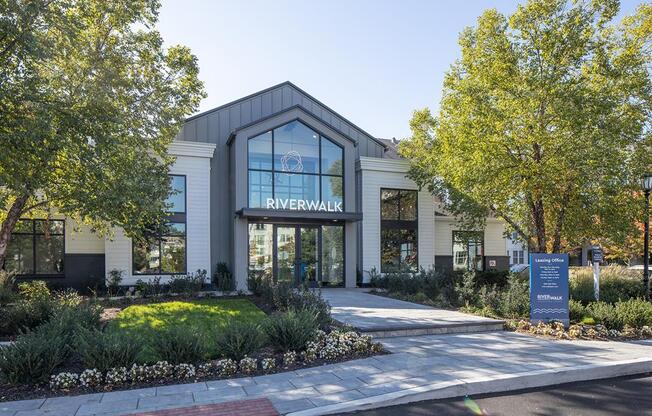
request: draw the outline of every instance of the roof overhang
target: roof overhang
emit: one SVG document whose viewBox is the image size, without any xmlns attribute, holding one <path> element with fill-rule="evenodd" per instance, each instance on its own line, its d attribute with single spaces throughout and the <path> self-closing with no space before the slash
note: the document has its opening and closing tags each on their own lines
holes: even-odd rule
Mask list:
<svg viewBox="0 0 652 416">
<path fill-rule="evenodd" d="M 350 222 L 362 221 L 362 213 L 356 212 L 331 212 L 309 211 L 287 210 L 274 210 L 262 208 L 243 208 L 235 212 L 239 217 L 244 218 L 258 220 L 281 221 L 290 221 L 300 223 L 327 223 Z"/>
</svg>

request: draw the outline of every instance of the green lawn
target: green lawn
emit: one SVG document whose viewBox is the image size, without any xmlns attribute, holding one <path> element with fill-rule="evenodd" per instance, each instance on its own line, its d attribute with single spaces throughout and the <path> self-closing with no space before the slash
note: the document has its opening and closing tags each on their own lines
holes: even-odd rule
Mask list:
<svg viewBox="0 0 652 416">
<path fill-rule="evenodd" d="M 209 299 L 191 301 L 176 301 L 130 306 L 119 312 L 115 319 L 110 322 L 108 330 L 119 331 L 138 336 L 147 345 L 149 340 L 157 332 L 168 330 L 176 326 L 190 326 L 198 330 L 210 345 L 209 340 L 217 334 L 229 321 L 234 320 L 261 323 L 266 319 L 266 314 L 247 299 L 229 299 L 225 300 Z M 151 352 L 147 351 L 145 359 L 149 361 L 156 358 L 151 356 Z"/>
</svg>

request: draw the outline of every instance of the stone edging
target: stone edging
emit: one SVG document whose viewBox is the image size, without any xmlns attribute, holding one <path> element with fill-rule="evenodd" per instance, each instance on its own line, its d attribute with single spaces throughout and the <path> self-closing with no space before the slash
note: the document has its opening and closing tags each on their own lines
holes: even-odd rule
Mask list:
<svg viewBox="0 0 652 416">
<path fill-rule="evenodd" d="M 288 414 L 287 416 L 311 416 L 343 413 L 397 405 L 427 400 L 442 399 L 471 395 L 510 391 L 555 385 L 574 382 L 608 378 L 652 372 L 652 358 L 640 358 L 600 364 L 590 364 L 559 369 L 549 369 L 509 374 L 497 376 L 483 376 L 468 380 L 455 380 L 426 385 L 351 401 L 313 408 Z"/>
</svg>

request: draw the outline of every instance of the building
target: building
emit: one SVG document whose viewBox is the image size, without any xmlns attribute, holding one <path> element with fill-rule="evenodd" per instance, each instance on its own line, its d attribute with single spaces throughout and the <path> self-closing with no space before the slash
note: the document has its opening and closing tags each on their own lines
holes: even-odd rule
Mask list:
<svg viewBox="0 0 652 416">
<path fill-rule="evenodd" d="M 509 258 L 509 266 L 524 266 L 529 264 L 529 255 L 527 247 L 524 243 L 518 240 L 516 232 L 513 232 L 510 237 L 506 239 L 506 251 Z"/>
<path fill-rule="evenodd" d="M 406 176 L 409 162 L 398 157 L 393 141 L 375 138 L 290 82 L 286 82 L 189 118 L 168 151 L 177 158 L 170 172 L 175 193 L 170 199 L 173 207 L 167 232 L 145 245 L 133 242 L 118 229 L 109 238 L 102 237 L 67 220 L 49 222 L 56 232 L 48 236 L 48 248 L 44 248 L 41 222 L 23 221 L 18 231 L 29 230 L 13 239 L 6 267 L 23 271 L 26 275 L 56 279 L 62 285 L 80 286 L 90 277 L 104 276 L 112 269 L 123 270 L 127 286 L 157 276 L 168 277 L 201 269 L 212 271 L 218 262 L 226 262 L 234 274 L 238 289 L 245 289 L 249 272 L 266 273 L 278 279 L 293 282 L 317 282 L 321 285 L 355 287 L 358 276 L 363 277 L 373 269 L 379 272 L 426 269 L 488 269 L 507 270 L 510 257 L 505 255 L 504 224 L 490 217 L 485 229 L 474 232 L 461 232 L 454 219 L 439 212 L 435 199 Z"/>
</svg>

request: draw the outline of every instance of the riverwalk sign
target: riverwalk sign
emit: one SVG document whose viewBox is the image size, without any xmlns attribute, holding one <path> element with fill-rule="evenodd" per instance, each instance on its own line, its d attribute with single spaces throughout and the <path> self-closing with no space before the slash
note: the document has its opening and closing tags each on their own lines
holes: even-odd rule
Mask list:
<svg viewBox="0 0 652 416">
<path fill-rule="evenodd" d="M 565 326 L 569 326 L 569 309 L 568 304 L 569 290 L 568 286 L 569 276 L 569 261 L 568 254 L 557 254 L 531 253 L 530 258 L 530 319 L 532 323 L 556 321 L 562 322 Z"/>
</svg>

